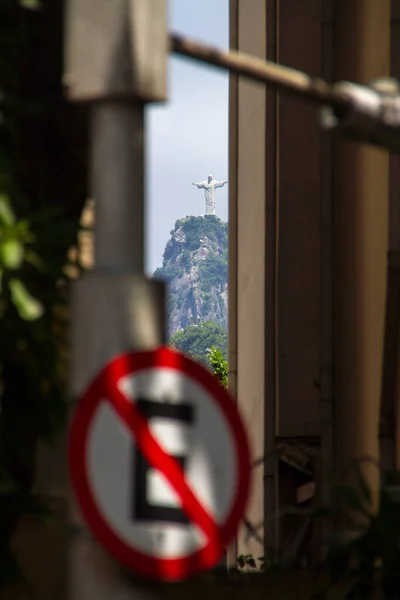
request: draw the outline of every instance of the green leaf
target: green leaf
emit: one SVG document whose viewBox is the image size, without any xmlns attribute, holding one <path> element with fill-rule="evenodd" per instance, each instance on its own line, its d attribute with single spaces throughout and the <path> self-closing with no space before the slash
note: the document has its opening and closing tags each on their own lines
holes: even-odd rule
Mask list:
<svg viewBox="0 0 400 600">
<path fill-rule="evenodd" d="M 208 359 L 211 367 L 214 374 L 217 378 L 222 386 L 227 390 L 228 384 L 228 364 L 223 355 L 220 349 L 216 348 L 215 346 L 211 346 L 211 348 L 207 349 Z"/>
<path fill-rule="evenodd" d="M 31 10 L 36 10 L 40 8 L 41 4 L 39 0 L 19 0 L 20 5 L 24 8 Z"/>
<path fill-rule="evenodd" d="M 16 308 L 21 318 L 28 321 L 36 320 L 42 316 L 44 311 L 42 304 L 31 296 L 31 295 L 22 282 L 18 279 L 11 279 L 9 283 L 10 290 L 12 301 Z"/>
<path fill-rule="evenodd" d="M 31 243 L 35 241 L 35 237 L 31 231 L 29 223 L 27 220 L 19 220 L 15 225 L 14 229 L 16 234 L 20 240 L 26 243 Z"/>
<path fill-rule="evenodd" d="M 15 216 L 10 206 L 9 198 L 4 194 L 0 194 L 0 220 L 6 225 L 13 225 L 15 222 Z"/>
<path fill-rule="evenodd" d="M 0 261 L 7 269 L 14 270 L 20 268 L 23 260 L 24 246 L 18 239 L 10 239 L 0 243 Z"/>
<path fill-rule="evenodd" d="M 46 267 L 44 262 L 40 256 L 37 253 L 30 250 L 25 251 L 25 261 L 30 264 L 38 270 L 40 271 L 44 271 Z"/>
</svg>

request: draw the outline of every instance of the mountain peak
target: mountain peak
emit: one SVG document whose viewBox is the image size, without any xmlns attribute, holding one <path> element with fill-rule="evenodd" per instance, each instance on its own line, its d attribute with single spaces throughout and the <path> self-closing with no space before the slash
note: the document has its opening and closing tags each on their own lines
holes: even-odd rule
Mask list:
<svg viewBox="0 0 400 600">
<path fill-rule="evenodd" d="M 162 267 L 155 271 L 154 277 L 162 280 L 169 284 L 168 291 L 168 302 L 169 334 L 172 335 L 187 326 L 207 321 L 214 321 L 226 327 L 227 323 L 227 262 L 228 240 L 228 225 L 215 215 L 191 216 L 177 220 L 164 250 Z"/>
</svg>

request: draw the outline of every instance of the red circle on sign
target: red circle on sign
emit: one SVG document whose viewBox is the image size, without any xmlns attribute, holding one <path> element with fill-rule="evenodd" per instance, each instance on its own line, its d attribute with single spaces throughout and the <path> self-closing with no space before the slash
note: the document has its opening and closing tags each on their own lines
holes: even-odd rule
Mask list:
<svg viewBox="0 0 400 600">
<path fill-rule="evenodd" d="M 221 558 L 224 550 L 234 536 L 245 509 L 248 497 L 250 478 L 250 454 L 248 441 L 239 413 L 230 395 L 210 372 L 189 358 L 168 348 L 163 347 L 153 351 L 133 352 L 122 355 L 111 361 L 97 376 L 80 399 L 71 424 L 69 444 L 69 468 L 73 489 L 84 518 L 97 539 L 117 560 L 142 575 L 165 580 L 179 580 L 214 567 Z M 166 368 L 182 372 L 201 386 L 219 408 L 225 419 L 235 444 L 237 468 L 236 491 L 231 508 L 223 525 L 213 522 L 189 489 L 179 479 L 173 459 L 167 456 L 159 456 L 163 451 L 156 447 L 156 441 L 150 451 L 158 460 L 160 470 L 178 478 L 182 486 L 182 503 L 188 515 L 208 536 L 208 543 L 196 552 L 180 558 L 157 558 L 127 544 L 112 528 L 98 506 L 91 485 L 87 461 L 87 446 L 89 430 L 97 408 L 109 396 L 118 395 L 118 382 L 124 377 L 146 370 Z M 135 424 L 136 442 L 145 445 L 151 442 L 151 436 L 146 429 L 146 424 Z M 128 409 L 117 399 L 113 401 L 121 418 L 133 422 L 131 412 L 137 410 L 132 402 Z"/>
</svg>

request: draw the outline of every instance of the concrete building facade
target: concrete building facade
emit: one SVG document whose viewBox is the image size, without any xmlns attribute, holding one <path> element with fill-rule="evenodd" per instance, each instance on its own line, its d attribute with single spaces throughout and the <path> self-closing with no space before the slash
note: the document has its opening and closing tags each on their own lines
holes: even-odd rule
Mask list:
<svg viewBox="0 0 400 600">
<path fill-rule="evenodd" d="M 250 431 L 254 460 L 253 489 L 247 517 L 230 556 L 250 553 L 258 557 L 263 549 L 284 550 L 289 561 L 302 544 L 309 548 L 312 539 L 330 536 L 327 528 L 317 529 L 284 511 L 286 507 L 311 502 L 330 504 L 332 473 L 343 473 L 350 459 L 365 456 L 379 459 L 379 436 L 382 456 L 388 468 L 395 465 L 395 425 L 396 364 L 389 375 L 382 367 L 383 346 L 393 359 L 398 348 L 398 331 L 392 328 L 391 342 L 385 332 L 386 304 L 397 307 L 396 284 L 386 286 L 389 269 L 386 250 L 398 251 L 400 242 L 398 158 L 364 145 L 333 139 L 321 131 L 317 107 L 232 75 L 230 82 L 230 159 L 229 352 L 230 382 Z M 378 76 L 400 76 L 399 0 L 305 0 L 230 0 L 230 48 L 286 65 L 331 82 L 345 80 L 367 84 Z M 378 470 L 371 464 L 362 468 L 372 488 L 378 484 Z M 390 385 L 382 406 L 381 428 L 379 424 L 382 385 Z"/>
</svg>

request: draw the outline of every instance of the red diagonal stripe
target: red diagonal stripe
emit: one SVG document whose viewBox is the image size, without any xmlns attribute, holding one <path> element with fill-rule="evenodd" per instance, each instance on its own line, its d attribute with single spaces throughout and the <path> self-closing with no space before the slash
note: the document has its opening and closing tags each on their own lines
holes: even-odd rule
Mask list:
<svg viewBox="0 0 400 600">
<path fill-rule="evenodd" d="M 216 551 L 222 552 L 219 527 L 198 500 L 186 482 L 182 469 L 176 459 L 165 452 L 158 443 L 152 434 L 146 420 L 134 402 L 130 402 L 126 396 L 115 387 L 107 386 L 107 398 L 113 407 L 132 433 L 139 448 L 153 468 L 158 469 L 165 476 L 180 498 L 182 503 L 182 507 L 192 522 L 200 527 Z"/>
</svg>

